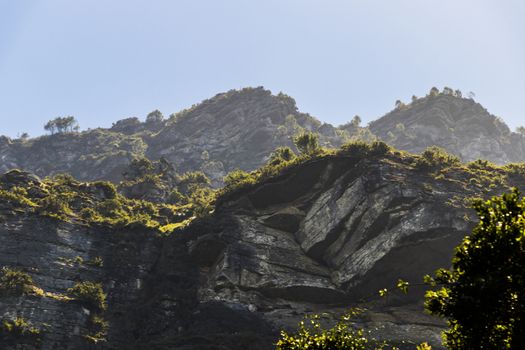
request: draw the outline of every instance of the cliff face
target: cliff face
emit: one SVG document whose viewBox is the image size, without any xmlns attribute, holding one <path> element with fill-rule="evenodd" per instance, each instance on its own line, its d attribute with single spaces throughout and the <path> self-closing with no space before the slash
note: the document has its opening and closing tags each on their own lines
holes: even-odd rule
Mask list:
<svg viewBox="0 0 525 350">
<path fill-rule="evenodd" d="M 5 318 L 23 317 L 42 330 L 38 340 L 32 343 L 22 335 L 17 342 L 24 349 L 171 349 L 271 349 L 280 329 L 292 326 L 304 315 L 311 312 L 337 314 L 366 300 L 370 310 L 359 321 L 381 337 L 392 340 L 429 341 L 437 345 L 442 323 L 423 314 L 420 302 L 421 290 L 413 289 L 409 297 L 392 296 L 388 301 L 375 301 L 378 289 L 391 286 L 400 278 L 414 282 L 440 266 L 449 266 L 453 248 L 472 227 L 471 212 L 461 204 L 468 197 L 500 193 L 509 186 L 525 183 L 523 175 L 500 168 L 492 170 L 490 175 L 461 166 L 429 170 L 417 167 L 416 157 L 391 153 L 383 157 L 360 157 L 355 154 L 340 153 L 310 160 L 286 169 L 280 175 L 220 196 L 213 215 L 195 221 L 182 231 L 163 237 L 144 227 L 99 227 L 45 217 L 3 201 L 0 234 L 0 265 L 24 270 L 32 276 L 36 285 L 47 293 L 18 296 L 0 296 L 0 314 Z M 85 337 L 95 333 L 92 316 L 96 311 L 76 301 L 57 297 L 68 293 L 66 289 L 81 281 L 100 282 L 108 296 L 108 309 L 98 314 L 108 323 L 103 340 L 96 343 Z M 37 178 L 25 174 L 19 183 L 39 183 Z M 10 349 L 8 340 L 0 338 L 2 348 Z M 104 264 L 87 263 L 99 260 Z"/>
<path fill-rule="evenodd" d="M 404 105 L 370 124 L 371 131 L 386 142 L 400 149 L 415 153 L 419 153 L 429 146 L 437 145 L 458 156 L 465 161 L 472 161 L 478 159 L 484 159 L 499 164 L 525 161 L 525 139 L 520 135 L 511 132 L 506 124 L 498 118 L 492 115 L 478 103 L 472 100 L 456 97 L 449 95 L 441 94 L 437 96 L 428 96 L 417 100 L 408 105 Z"/>
</svg>

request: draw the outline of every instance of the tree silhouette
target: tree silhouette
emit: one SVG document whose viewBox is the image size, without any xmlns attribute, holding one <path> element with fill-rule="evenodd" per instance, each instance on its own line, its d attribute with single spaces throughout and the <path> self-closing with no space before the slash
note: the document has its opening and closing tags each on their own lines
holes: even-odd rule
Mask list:
<svg viewBox="0 0 525 350">
<path fill-rule="evenodd" d="M 433 314 L 447 318 L 449 329 L 444 332 L 444 342 L 448 349 L 458 350 L 477 349 L 520 349 L 525 342 L 525 199 L 521 199 L 518 190 L 484 202 L 479 199 L 474 205 L 480 220 L 470 236 L 465 237 L 462 243 L 457 247 L 450 270 L 442 269 L 437 271 L 435 279 L 427 276 L 427 280 L 435 287 L 426 293 L 425 307 Z"/>
<path fill-rule="evenodd" d="M 54 119 L 49 121 L 44 125 L 44 129 L 52 134 L 52 135 L 56 133 L 76 132 L 80 129 L 77 120 L 72 116 L 67 116 L 65 117 L 58 117 Z"/>
</svg>

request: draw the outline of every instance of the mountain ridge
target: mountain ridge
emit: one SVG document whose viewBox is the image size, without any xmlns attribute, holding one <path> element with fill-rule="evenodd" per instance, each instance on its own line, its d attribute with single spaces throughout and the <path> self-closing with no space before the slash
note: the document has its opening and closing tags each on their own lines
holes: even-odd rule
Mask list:
<svg viewBox="0 0 525 350">
<path fill-rule="evenodd" d="M 371 141 L 380 139 L 402 150 L 419 153 L 429 146 L 439 146 L 467 161 L 482 158 L 498 164 L 525 161 L 525 143 L 523 135 L 511 132 L 505 123 L 489 113 L 478 103 L 455 94 L 451 89 L 441 92 L 433 90 L 427 96 L 415 99 L 407 105 L 401 103 L 392 111 L 363 127 L 357 120 L 335 127 L 299 111 L 294 99 L 282 93 L 275 95 L 260 86 L 222 93 L 164 119 L 157 110 L 143 122 L 134 117 L 116 121 L 111 128 L 101 128 L 74 133 L 62 133 L 30 139 L 18 139 L 0 138 L 0 171 L 20 168 L 44 176 L 66 172 L 81 180 L 108 180 L 119 183 L 128 164 L 135 158 L 145 157 L 155 160 L 164 158 L 180 172 L 201 171 L 211 178 L 215 187 L 220 187 L 225 175 L 235 169 L 250 171 L 262 166 L 278 146 L 294 147 L 292 138 L 302 132 L 313 132 L 318 134 L 323 147 L 337 147 L 351 140 Z"/>
</svg>

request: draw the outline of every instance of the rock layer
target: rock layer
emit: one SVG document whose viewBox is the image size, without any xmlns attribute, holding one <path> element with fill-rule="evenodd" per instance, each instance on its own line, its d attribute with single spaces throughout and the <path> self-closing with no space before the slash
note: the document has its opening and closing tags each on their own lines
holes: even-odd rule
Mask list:
<svg viewBox="0 0 525 350">
<path fill-rule="evenodd" d="M 379 337 L 397 342 L 430 341 L 439 349 L 439 333 L 443 325 L 439 320 L 422 314 L 421 289 L 413 288 L 408 296 L 393 295 L 386 301 L 375 298 L 379 289 L 392 286 L 399 278 L 418 283 L 422 276 L 450 263 L 454 246 L 471 230 L 473 223 L 465 219 L 472 212 L 453 204 L 475 194 L 469 186 L 469 174 L 460 168 L 449 171 L 446 179 L 436 180 L 432 171 L 413 168 L 414 158 L 392 154 L 382 158 L 360 158 L 348 154 L 311 160 L 284 170 L 281 175 L 222 196 L 213 215 L 196 221 L 183 231 L 169 237 L 158 237 L 153 231 L 134 227 L 118 229 L 91 227 L 39 216 L 3 205 L 0 232 L 0 265 L 22 269 L 30 274 L 39 288 L 55 295 L 65 294 L 68 288 L 78 281 L 100 282 L 108 296 L 108 310 L 102 314 L 109 326 L 105 341 L 94 344 L 85 337 L 93 332 L 90 325 L 90 311 L 77 302 L 35 295 L 1 297 L 0 312 L 4 318 L 23 317 L 42 330 L 40 343 L 25 345 L 21 349 L 141 349 L 145 348 L 162 349 L 271 349 L 280 329 L 293 327 L 306 314 L 314 312 L 327 314 L 329 321 L 349 307 L 367 305 L 370 309 L 358 320 Z M 523 184 L 523 177 L 509 177 L 510 185 Z M 15 181 L 37 182 L 38 178 L 27 175 Z M 86 263 L 100 257 L 104 265 L 95 266 Z M 503 187 L 493 187 L 494 193 L 501 192 Z"/>
</svg>

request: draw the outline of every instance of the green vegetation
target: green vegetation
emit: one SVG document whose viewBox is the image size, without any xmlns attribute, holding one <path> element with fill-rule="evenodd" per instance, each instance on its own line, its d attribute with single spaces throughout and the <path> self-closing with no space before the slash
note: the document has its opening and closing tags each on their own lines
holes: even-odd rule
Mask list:
<svg viewBox="0 0 525 350">
<path fill-rule="evenodd" d="M 168 203 L 173 207 L 177 206 L 185 210 L 187 214 L 186 217 L 207 215 L 212 209 L 212 205 L 215 198 L 215 192 L 210 187 L 211 181 L 205 174 L 199 171 L 189 172 L 181 174 L 176 173 L 171 164 L 162 158 L 158 161 L 152 162 L 146 158 L 138 158 L 133 160 L 124 174 L 125 180 L 119 184 L 119 191 L 129 198 L 131 198 L 160 203 Z M 166 232 L 166 226 L 161 230 Z"/>
<path fill-rule="evenodd" d="M 58 175 L 52 178 L 47 178 L 39 183 L 32 182 L 22 183 L 12 183 L 7 180 L 0 181 L 0 197 L 5 199 L 15 209 L 21 209 L 64 221 L 74 222 L 87 225 L 99 225 L 117 227 L 124 227 L 136 225 L 165 232 L 169 232 L 166 227 L 175 223 L 185 222 L 193 216 L 197 210 L 203 211 L 203 196 L 201 192 L 192 195 L 191 199 L 184 205 L 177 206 L 168 204 L 154 203 L 145 200 L 128 198 L 118 193 L 114 185 L 108 182 L 100 182 L 86 183 L 80 182 L 67 175 Z M 19 171 L 10 172 L 19 177 L 24 177 L 23 173 Z"/>
<path fill-rule="evenodd" d="M 94 312 L 91 314 L 87 325 L 90 332 L 84 336 L 90 342 L 97 343 L 106 340 L 107 333 L 109 328 L 109 323 L 104 319 L 103 314 L 107 308 L 107 304 L 106 300 L 107 296 L 104 291 L 101 284 L 87 281 L 77 283 L 72 287 L 67 290 L 71 300 L 78 302 L 85 307 Z"/>
<path fill-rule="evenodd" d="M 106 295 L 104 292 L 101 284 L 87 281 L 77 283 L 72 287 L 67 290 L 69 295 L 75 300 L 76 300 L 88 308 L 92 309 L 96 311 L 102 311 L 106 310 L 107 306 L 106 301 Z"/>
<path fill-rule="evenodd" d="M 434 278 L 427 277 L 426 281 L 434 287 L 426 293 L 426 308 L 433 314 L 446 318 L 449 328 L 444 334 L 444 342 L 448 349 L 458 350 L 467 349 L 519 349 L 525 341 L 525 297 L 523 293 L 525 286 L 525 199 L 520 199 L 519 191 L 515 190 L 511 193 L 485 201 L 478 201 L 473 205 L 481 220 L 470 236 L 465 237 L 463 241 L 456 249 L 451 269 L 442 269 L 437 271 Z"/>
<path fill-rule="evenodd" d="M 236 169 L 228 174 L 224 179 L 225 187 L 228 188 L 236 188 L 240 187 L 244 185 L 251 185 L 257 182 L 257 178 L 250 173 L 244 171 L 239 169 Z"/>
<path fill-rule="evenodd" d="M 157 109 L 148 114 L 146 118 L 146 123 L 158 123 L 163 121 L 164 119 L 164 117 L 162 113 Z"/>
<path fill-rule="evenodd" d="M 284 162 L 288 162 L 293 161 L 296 157 L 295 153 L 288 147 L 278 147 L 271 155 L 268 163 L 275 166 Z"/>
<path fill-rule="evenodd" d="M 387 155 L 392 149 L 383 142 L 375 141 L 371 143 L 360 141 L 353 142 L 349 142 L 342 146 L 340 150 L 329 149 L 318 147 L 313 151 L 296 155 L 292 150 L 287 147 L 280 147 L 275 150 L 266 164 L 257 170 L 249 172 L 237 169 L 228 174 L 224 179 L 225 186 L 218 191 L 217 198 L 232 192 L 255 185 L 267 179 L 278 176 L 288 169 L 289 169 L 312 160 L 333 157 L 350 157 L 355 158 L 378 157 Z M 306 136 L 306 141 L 311 140 L 310 136 Z"/>
<path fill-rule="evenodd" d="M 23 271 L 6 267 L 3 267 L 0 271 L 0 295 L 11 295 L 18 296 L 31 293 L 34 291 L 35 287 L 32 277 L 30 275 Z"/>
<path fill-rule="evenodd" d="M 90 266 L 97 267 L 103 267 L 104 263 L 102 258 L 99 256 L 97 256 L 92 259 L 87 261 L 86 264 Z"/>
<path fill-rule="evenodd" d="M 23 318 L 17 317 L 12 320 L 6 319 L 2 321 L 0 328 L 0 338 L 4 338 L 15 340 L 21 337 L 27 336 L 32 337 L 38 337 L 41 333 L 40 329 L 34 327 L 28 322 Z"/>
<path fill-rule="evenodd" d="M 360 127 L 362 120 L 360 116 L 359 115 L 355 115 L 352 119 L 351 121 L 351 125 L 357 128 L 358 127 Z"/>
<path fill-rule="evenodd" d="M 51 132 L 51 134 L 60 133 L 72 132 L 76 132 L 80 129 L 77 120 L 72 116 L 67 116 L 65 117 L 58 117 L 54 119 L 49 121 L 44 125 L 44 129 Z"/>
<path fill-rule="evenodd" d="M 460 164 L 460 161 L 458 157 L 448 153 L 443 149 L 439 147 L 435 146 L 431 146 L 424 151 L 421 156 L 416 161 L 415 165 L 420 168 L 426 168 L 430 169 L 441 168 Z"/>
<path fill-rule="evenodd" d="M 310 317 L 306 322 L 302 321 L 299 325 L 298 331 L 294 334 L 290 334 L 284 331 L 281 332 L 281 336 L 276 345 L 276 350 L 302 350 L 306 349 L 313 350 L 372 350 L 387 349 L 386 342 L 381 342 L 369 337 L 365 331 L 357 326 L 352 320 L 360 311 L 352 311 L 342 317 L 333 327 L 329 328 L 324 327 L 320 321 L 320 316 L 316 315 Z M 394 347 L 388 347 L 392 349 L 397 349 Z"/>
<path fill-rule="evenodd" d="M 88 326 L 90 333 L 84 337 L 90 342 L 97 344 L 96 343 L 106 340 L 107 333 L 109 328 L 109 324 L 104 318 L 99 315 L 93 314 L 89 320 Z"/>
<path fill-rule="evenodd" d="M 298 150 L 303 154 L 307 155 L 315 153 L 319 148 L 319 135 L 309 132 L 303 132 L 293 138 L 293 141 Z"/>
<path fill-rule="evenodd" d="M 379 141 L 375 141 L 371 143 L 360 141 L 355 141 L 344 144 L 338 154 L 343 155 L 347 155 L 356 157 L 360 158 L 369 157 L 385 156 L 392 149 L 386 143 Z"/>
<path fill-rule="evenodd" d="M 26 189 L 22 187 L 17 186 L 13 186 L 9 189 L 4 189 L 0 188 L 0 198 L 14 207 L 17 208 L 36 207 L 37 205 L 33 201 L 28 198 L 28 194 Z"/>
</svg>

